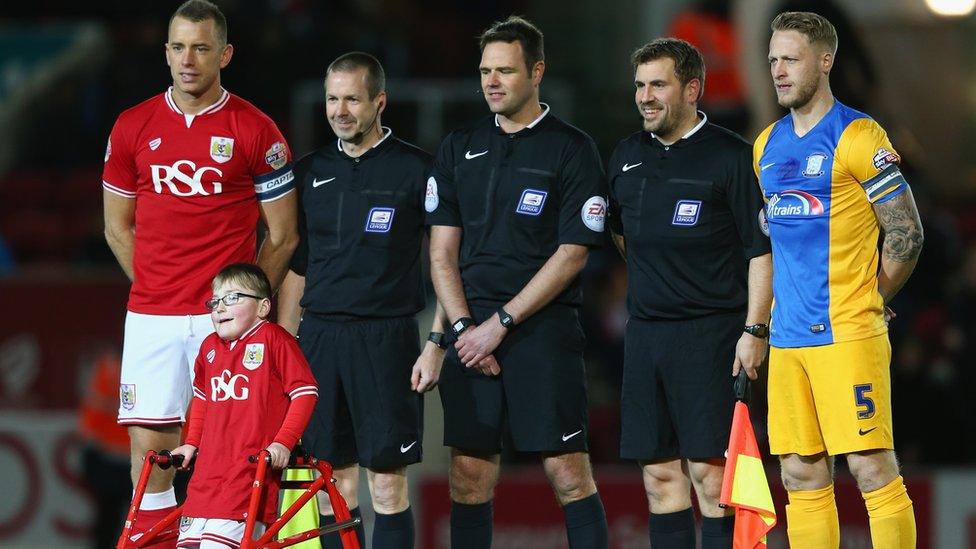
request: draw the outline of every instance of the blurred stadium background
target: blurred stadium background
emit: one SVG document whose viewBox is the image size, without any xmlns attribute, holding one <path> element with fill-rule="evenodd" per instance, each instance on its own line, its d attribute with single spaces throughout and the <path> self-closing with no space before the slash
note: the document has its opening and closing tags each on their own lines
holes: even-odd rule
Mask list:
<svg viewBox="0 0 976 549">
<path fill-rule="evenodd" d="M 704 107 L 712 120 L 736 129 L 748 139 L 782 113 L 774 102 L 765 61 L 769 20 L 783 8 L 812 9 L 830 18 L 840 30 L 840 50 L 831 83 L 840 100 L 873 114 L 886 128 L 902 155 L 925 225 L 927 239 L 917 271 L 893 304 L 898 316 L 891 326 L 896 439 L 918 515 L 919 547 L 976 547 L 976 373 L 976 316 L 976 157 L 971 153 L 976 131 L 976 40 L 973 0 L 705 0 L 484 0 L 217 0 L 228 17 L 235 57 L 223 74 L 223 86 L 256 104 L 276 120 L 298 156 L 334 138 L 324 120 L 321 81 L 327 63 L 343 52 L 359 48 L 377 55 L 387 70 L 389 105 L 383 119 L 398 135 L 432 152 L 450 128 L 487 114 L 477 81 L 478 51 L 474 37 L 489 23 L 512 13 L 526 14 L 546 33 L 547 71 L 541 94 L 556 113 L 594 136 L 605 161 L 617 140 L 640 128 L 634 112 L 629 52 L 645 41 L 671 33 L 693 41 L 705 52 L 708 71 Z M 0 547 L 91 547 L 100 498 L 127 499 L 125 436 L 113 428 L 118 366 L 127 283 L 102 238 L 100 173 L 107 135 L 118 112 L 169 86 L 163 55 L 167 19 L 179 2 L 76 2 L 39 0 L 5 4 L 0 13 L 0 342 Z M 592 254 L 585 274 L 591 449 L 609 518 L 613 548 L 647 547 L 645 504 L 637 468 L 616 458 L 626 276 L 621 262 L 610 247 Z M 534 455 L 510 455 L 496 501 L 496 547 L 564 547 L 562 519 Z M 440 445 L 440 409 L 436 393 L 428 395 L 424 463 L 412 470 L 413 497 L 419 517 L 420 547 L 447 547 L 446 451 Z M 844 548 L 870 547 L 866 515 L 850 476 L 838 473 Z M 763 435 L 763 389 L 759 386 L 753 414 Z M 774 462 L 767 465 L 778 504 L 784 503 Z M 785 547 L 782 525 L 770 540 L 770 547 Z"/>
</svg>

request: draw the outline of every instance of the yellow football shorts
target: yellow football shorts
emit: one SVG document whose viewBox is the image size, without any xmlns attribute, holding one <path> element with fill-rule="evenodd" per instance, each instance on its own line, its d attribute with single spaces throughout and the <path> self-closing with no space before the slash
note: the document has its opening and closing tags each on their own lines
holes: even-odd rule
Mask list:
<svg viewBox="0 0 976 549">
<path fill-rule="evenodd" d="M 886 333 L 869 338 L 813 347 L 789 348 L 771 347 L 769 362 L 768 407 L 768 427 L 771 454 L 788 454 L 813 455 L 825 452 L 834 455 L 874 449 L 893 449 L 890 377 L 891 347 Z"/>
</svg>

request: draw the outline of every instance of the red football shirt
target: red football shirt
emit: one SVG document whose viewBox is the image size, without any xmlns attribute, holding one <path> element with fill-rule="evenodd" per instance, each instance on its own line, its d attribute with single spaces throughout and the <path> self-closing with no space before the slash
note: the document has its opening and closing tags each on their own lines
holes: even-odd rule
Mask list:
<svg viewBox="0 0 976 549">
<path fill-rule="evenodd" d="M 222 340 L 214 333 L 204 340 L 195 364 L 194 397 L 193 406 L 205 405 L 204 422 L 193 474 L 188 489 L 182 515 L 192 517 L 243 520 L 247 510 L 257 466 L 248 462 L 248 456 L 255 455 L 272 443 L 284 420 L 291 400 L 310 395 L 317 397 L 317 386 L 309 367 L 294 337 L 277 324 L 261 321 L 237 340 L 229 342 Z M 264 506 L 257 519 L 269 523 L 277 516 L 280 473 L 269 471 L 265 492 Z"/>
<path fill-rule="evenodd" d="M 103 187 L 110 192 L 136 200 L 135 221 L 134 279 L 127 308 L 133 312 L 163 315 L 204 314 L 213 276 L 226 264 L 256 260 L 256 228 L 259 217 L 258 201 L 273 201 L 294 189 L 290 150 L 274 122 L 250 103 L 224 90 L 219 101 L 195 115 L 184 115 L 173 100 L 171 89 L 121 113 L 109 138 L 103 174 Z"/>
</svg>

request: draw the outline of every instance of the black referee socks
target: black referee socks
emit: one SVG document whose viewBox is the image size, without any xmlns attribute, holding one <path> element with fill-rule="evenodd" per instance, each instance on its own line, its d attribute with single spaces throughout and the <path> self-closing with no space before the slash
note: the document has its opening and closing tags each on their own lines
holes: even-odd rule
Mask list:
<svg viewBox="0 0 976 549">
<path fill-rule="evenodd" d="M 338 532 L 326 534 L 320 536 L 320 541 L 323 549 L 343 549 L 340 537 Z M 361 547 L 366 547 L 365 542 L 365 532 L 361 521 L 355 529 L 358 540 Z M 336 523 L 336 518 L 332 515 L 320 515 L 320 527 Z M 358 506 L 349 510 L 352 518 L 361 517 L 360 510 Z"/>
<path fill-rule="evenodd" d="M 414 519 L 411 508 L 409 506 L 406 510 L 393 514 L 384 514 L 376 513 L 372 537 L 372 549 L 412 549 L 414 545 Z"/>
<path fill-rule="evenodd" d="M 655 549 L 695 549 L 696 545 L 695 524 L 695 517 L 692 507 L 684 510 L 671 513 L 649 515 L 649 535 L 651 546 Z"/>
<path fill-rule="evenodd" d="M 480 504 L 464 504 L 452 501 L 450 521 L 451 527 L 451 547 L 461 549 L 490 549 L 492 538 L 493 505 L 491 501 Z"/>
<path fill-rule="evenodd" d="M 702 517 L 702 549 L 732 549 L 734 522 L 734 515 L 716 518 Z"/>
<path fill-rule="evenodd" d="M 594 493 L 590 496 L 580 500 L 569 503 L 563 506 L 564 517 L 570 549 L 599 549 L 608 547 L 608 526 L 604 508 L 598 493 Z"/>
</svg>

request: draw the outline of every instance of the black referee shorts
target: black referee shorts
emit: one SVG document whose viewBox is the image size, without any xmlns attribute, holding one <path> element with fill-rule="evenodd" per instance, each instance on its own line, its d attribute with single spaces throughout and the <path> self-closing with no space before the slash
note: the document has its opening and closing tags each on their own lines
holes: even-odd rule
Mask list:
<svg viewBox="0 0 976 549">
<path fill-rule="evenodd" d="M 489 453 L 501 452 L 504 429 L 509 429 L 516 449 L 520 451 L 577 452 L 587 450 L 587 402 L 583 356 L 585 340 L 575 307 L 549 305 L 519 325 L 508 334 L 494 354 L 501 366 L 501 375 L 489 377 L 461 364 L 453 345 L 446 354 L 439 387 L 445 419 L 444 444 L 451 447 Z M 472 306 L 472 314 L 479 323 L 490 317 L 498 308 Z"/>
<path fill-rule="evenodd" d="M 417 323 L 413 317 L 343 320 L 329 319 L 306 313 L 299 327 L 299 343 L 318 383 L 319 395 L 315 410 L 302 439 L 303 446 L 310 454 L 339 466 L 356 463 L 372 469 L 393 469 L 420 462 L 422 455 L 423 397 L 410 389 L 410 378 L 413 365 L 420 353 Z"/>
<path fill-rule="evenodd" d="M 631 317 L 627 326 L 621 408 L 621 458 L 650 461 L 674 458 L 706 459 L 723 457 L 728 444 L 734 405 L 734 380 L 731 375 L 736 343 L 742 334 L 745 318 L 745 313 L 726 313 L 686 320 L 644 320 Z"/>
</svg>

